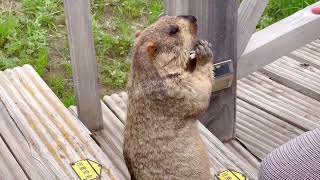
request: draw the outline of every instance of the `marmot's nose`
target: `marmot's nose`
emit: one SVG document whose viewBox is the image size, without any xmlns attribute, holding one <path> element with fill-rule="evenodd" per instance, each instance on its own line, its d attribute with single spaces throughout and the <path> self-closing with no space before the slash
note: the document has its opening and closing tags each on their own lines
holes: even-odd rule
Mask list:
<svg viewBox="0 0 320 180">
<path fill-rule="evenodd" d="M 190 15 L 181 15 L 177 17 L 181 17 L 184 18 L 188 20 L 192 23 L 196 23 L 197 21 L 197 20 L 194 16 Z"/>
</svg>

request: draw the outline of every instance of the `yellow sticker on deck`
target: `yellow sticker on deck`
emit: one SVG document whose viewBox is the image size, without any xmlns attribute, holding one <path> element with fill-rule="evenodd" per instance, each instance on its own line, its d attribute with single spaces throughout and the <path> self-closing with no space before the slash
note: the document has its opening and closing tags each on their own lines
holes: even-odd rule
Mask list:
<svg viewBox="0 0 320 180">
<path fill-rule="evenodd" d="M 224 171 L 220 173 L 217 175 L 218 179 L 219 180 L 246 180 L 246 176 L 238 172 L 230 170 L 226 170 L 228 171 Z"/>
<path fill-rule="evenodd" d="M 97 179 L 101 177 L 101 172 L 102 166 L 99 164 L 93 161 L 87 159 L 85 160 L 81 160 L 76 162 L 72 164 L 71 165 L 73 169 L 80 179 L 81 180 L 93 180 Z"/>
</svg>

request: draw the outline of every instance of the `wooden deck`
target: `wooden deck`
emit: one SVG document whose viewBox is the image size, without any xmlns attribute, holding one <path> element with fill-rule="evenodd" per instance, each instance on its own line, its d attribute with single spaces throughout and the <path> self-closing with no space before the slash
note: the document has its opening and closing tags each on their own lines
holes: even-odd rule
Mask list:
<svg viewBox="0 0 320 180">
<path fill-rule="evenodd" d="M 104 97 L 102 103 L 104 130 L 92 133 L 78 120 L 75 107 L 66 108 L 30 66 L 26 65 L 9 70 L 0 73 L 0 173 L 6 175 L 5 179 L 79 179 L 77 175 L 72 169 L 71 164 L 83 159 L 89 159 L 97 162 L 103 166 L 101 179 L 129 179 L 129 175 L 122 157 L 122 134 L 126 118 L 126 110 L 127 94 L 123 92 Z M 203 126 L 199 122 L 199 129 L 208 148 L 212 164 L 212 175 L 227 169 L 237 170 L 245 174 L 251 179 L 257 179 L 257 172 L 261 159 L 274 149 L 293 138 L 307 131 L 320 127 L 320 72 L 320 40 L 316 40 L 280 59 L 262 69 L 238 81 L 236 139 L 229 142 L 222 143 Z"/>
<path fill-rule="evenodd" d="M 101 179 L 124 179 L 123 174 L 117 171 L 113 166 L 112 157 L 108 157 L 91 137 L 89 132 L 75 116 L 65 107 L 44 82 L 28 64 L 21 68 L 19 67 L 9 70 L 0 73 L 0 115 L 1 153 L 0 157 L 5 159 L 0 164 L 1 172 L 10 172 L 1 174 L 1 176 L 9 174 L 3 179 L 32 179 L 36 180 L 41 179 L 78 179 L 78 177 L 72 169 L 71 164 L 83 159 L 89 159 L 98 162 L 104 167 L 102 171 Z"/>
</svg>

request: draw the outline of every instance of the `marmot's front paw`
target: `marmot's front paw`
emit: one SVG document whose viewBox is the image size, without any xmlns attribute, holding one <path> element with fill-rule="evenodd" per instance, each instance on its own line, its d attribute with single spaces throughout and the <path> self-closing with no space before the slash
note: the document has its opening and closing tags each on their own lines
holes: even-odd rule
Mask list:
<svg viewBox="0 0 320 180">
<path fill-rule="evenodd" d="M 199 40 L 195 48 L 195 52 L 197 60 L 199 60 L 205 62 L 213 61 L 213 55 L 212 48 L 212 44 L 204 40 Z"/>
</svg>

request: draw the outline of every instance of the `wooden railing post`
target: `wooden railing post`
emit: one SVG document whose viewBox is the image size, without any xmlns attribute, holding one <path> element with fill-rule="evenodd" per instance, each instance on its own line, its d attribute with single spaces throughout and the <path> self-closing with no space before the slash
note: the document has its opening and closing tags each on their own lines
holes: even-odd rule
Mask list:
<svg viewBox="0 0 320 180">
<path fill-rule="evenodd" d="M 231 87 L 212 94 L 210 104 L 208 110 L 201 119 L 202 123 L 223 142 L 231 139 L 234 137 L 236 113 L 236 88 L 237 56 L 237 30 L 238 4 L 238 0 L 206 0 L 208 11 L 205 25 L 206 25 L 207 34 L 203 35 L 213 44 L 214 59 L 215 63 L 231 59 L 233 63 L 234 75 L 233 81 Z M 198 11 L 200 16 L 201 11 Z"/>
<path fill-rule="evenodd" d="M 192 1 L 193 0 L 164 0 L 165 8 L 165 14 L 168 15 L 181 15 L 185 14 L 186 15 L 191 13 L 190 5 Z"/>
<path fill-rule="evenodd" d="M 181 5 L 181 0 L 170 0 L 170 2 L 165 2 L 167 15 L 191 14 L 196 16 L 198 20 L 199 32 L 200 37 L 207 40 L 212 43 L 214 48 L 213 50 L 215 63 L 232 59 L 235 76 L 236 76 L 237 63 L 237 27 L 238 5 L 238 0 L 199 0 L 195 1 L 189 0 L 185 0 Z M 201 122 L 214 134 L 222 141 L 227 141 L 234 137 L 236 105 L 236 78 L 234 77 L 231 87 L 221 91 L 212 94 L 210 105 L 206 114 L 201 118 Z M 181 10 L 181 7 L 177 8 L 177 4 L 187 9 Z"/>
<path fill-rule="evenodd" d="M 73 70 L 74 91 L 75 91 L 77 102 L 77 109 L 79 118 L 90 131 L 95 131 L 101 129 L 103 125 L 98 82 L 97 65 L 92 30 L 92 24 L 90 8 L 90 0 L 64 0 L 65 11 L 65 15 L 67 23 L 71 59 Z"/>
<path fill-rule="evenodd" d="M 256 27 L 259 22 L 264 11 L 268 4 L 269 0 L 242 0 L 242 2 L 239 8 L 238 15 L 238 36 L 237 47 L 238 57 L 240 57 L 244 51 L 252 35 L 256 30 Z"/>
</svg>

